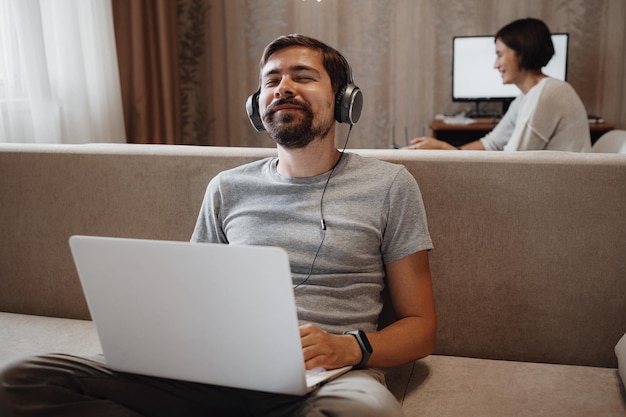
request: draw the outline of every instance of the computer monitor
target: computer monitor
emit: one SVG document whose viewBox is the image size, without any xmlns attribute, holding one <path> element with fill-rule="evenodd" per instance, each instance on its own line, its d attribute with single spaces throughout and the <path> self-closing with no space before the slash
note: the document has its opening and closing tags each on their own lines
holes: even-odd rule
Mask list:
<svg viewBox="0 0 626 417">
<path fill-rule="evenodd" d="M 480 101 L 502 101 L 506 107 L 516 97 L 520 94 L 520 90 L 513 84 L 503 84 L 500 73 L 494 67 L 496 57 L 495 52 L 495 36 L 454 36 L 453 42 L 452 89 L 452 98 L 454 102 L 471 101 L 476 103 L 476 110 Z M 552 34 L 552 39 L 554 46 L 555 54 L 547 66 L 542 69 L 545 74 L 560 80 L 566 80 L 567 76 L 568 43 L 569 37 L 567 33 Z"/>
</svg>

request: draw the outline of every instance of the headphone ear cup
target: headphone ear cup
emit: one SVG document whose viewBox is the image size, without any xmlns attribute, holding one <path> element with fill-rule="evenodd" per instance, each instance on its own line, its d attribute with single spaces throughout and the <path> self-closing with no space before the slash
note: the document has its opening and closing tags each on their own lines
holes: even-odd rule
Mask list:
<svg viewBox="0 0 626 417">
<path fill-rule="evenodd" d="M 259 103 L 260 87 L 256 92 L 249 96 L 246 102 L 246 109 L 248 117 L 255 130 L 259 132 L 266 130 L 263 125 L 259 109 Z"/>
<path fill-rule="evenodd" d="M 335 105 L 334 112 L 335 120 L 340 123 L 343 123 L 344 116 L 343 107 L 343 98 L 345 94 L 346 90 L 347 87 L 342 87 L 337 93 L 335 99 Z"/>
<path fill-rule="evenodd" d="M 359 119 L 362 111 L 363 103 L 363 96 L 361 90 L 357 86 L 352 83 L 350 83 L 338 91 L 335 100 L 335 120 L 341 123 L 355 124 Z"/>
</svg>

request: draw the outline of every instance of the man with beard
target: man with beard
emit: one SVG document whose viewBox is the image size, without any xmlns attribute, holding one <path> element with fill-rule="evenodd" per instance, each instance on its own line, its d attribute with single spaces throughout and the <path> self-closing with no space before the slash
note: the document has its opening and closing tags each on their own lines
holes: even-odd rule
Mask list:
<svg viewBox="0 0 626 417">
<path fill-rule="evenodd" d="M 280 36 L 266 47 L 261 61 L 260 88 L 249 100 L 248 113 L 256 129 L 265 129 L 277 145 L 278 155 L 220 173 L 209 183 L 191 240 L 195 242 L 276 246 L 284 248 L 289 255 L 306 369 L 354 366 L 352 370 L 303 397 L 257 392 L 112 372 L 101 362 L 83 358 L 44 356 L 19 363 L 5 370 L 0 393 L 0 412 L 12 408 L 8 415 L 203 416 L 403 416 L 399 403 L 386 388 L 382 368 L 400 365 L 431 354 L 435 344 L 436 320 L 427 253 L 432 247 L 420 192 L 415 180 L 404 167 L 338 150 L 335 146 L 335 122 L 355 123 L 360 109 L 352 109 L 357 94 L 347 62 L 336 50 L 314 39 L 298 35 Z M 396 321 L 380 330 L 377 324 L 382 307 L 381 294 L 386 282 L 392 301 Z"/>
</svg>

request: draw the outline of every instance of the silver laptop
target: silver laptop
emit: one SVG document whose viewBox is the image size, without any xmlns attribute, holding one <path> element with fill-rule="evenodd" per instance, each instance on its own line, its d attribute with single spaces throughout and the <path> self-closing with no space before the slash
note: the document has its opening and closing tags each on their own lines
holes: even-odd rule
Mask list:
<svg viewBox="0 0 626 417">
<path fill-rule="evenodd" d="M 287 253 L 280 248 L 82 236 L 71 236 L 70 246 L 92 318 L 95 324 L 107 364 L 113 370 L 223 386 L 294 395 L 303 395 L 325 382 L 347 371 L 350 367 L 329 371 L 305 372 L 289 263 Z"/>
</svg>

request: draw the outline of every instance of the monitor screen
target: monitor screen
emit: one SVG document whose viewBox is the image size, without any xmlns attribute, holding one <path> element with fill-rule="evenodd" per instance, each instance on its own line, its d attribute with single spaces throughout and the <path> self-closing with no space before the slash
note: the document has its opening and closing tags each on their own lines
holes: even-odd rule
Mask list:
<svg viewBox="0 0 626 417">
<path fill-rule="evenodd" d="M 520 90 L 513 84 L 503 84 L 501 76 L 498 70 L 494 69 L 494 65 L 496 57 L 495 50 L 495 40 L 493 36 L 459 36 L 453 38 L 452 96 L 454 101 L 476 101 L 499 100 L 511 100 L 520 94 Z M 553 34 L 552 39 L 554 46 L 555 54 L 543 71 L 548 76 L 562 80 L 566 80 L 567 68 L 568 34 Z"/>
</svg>

